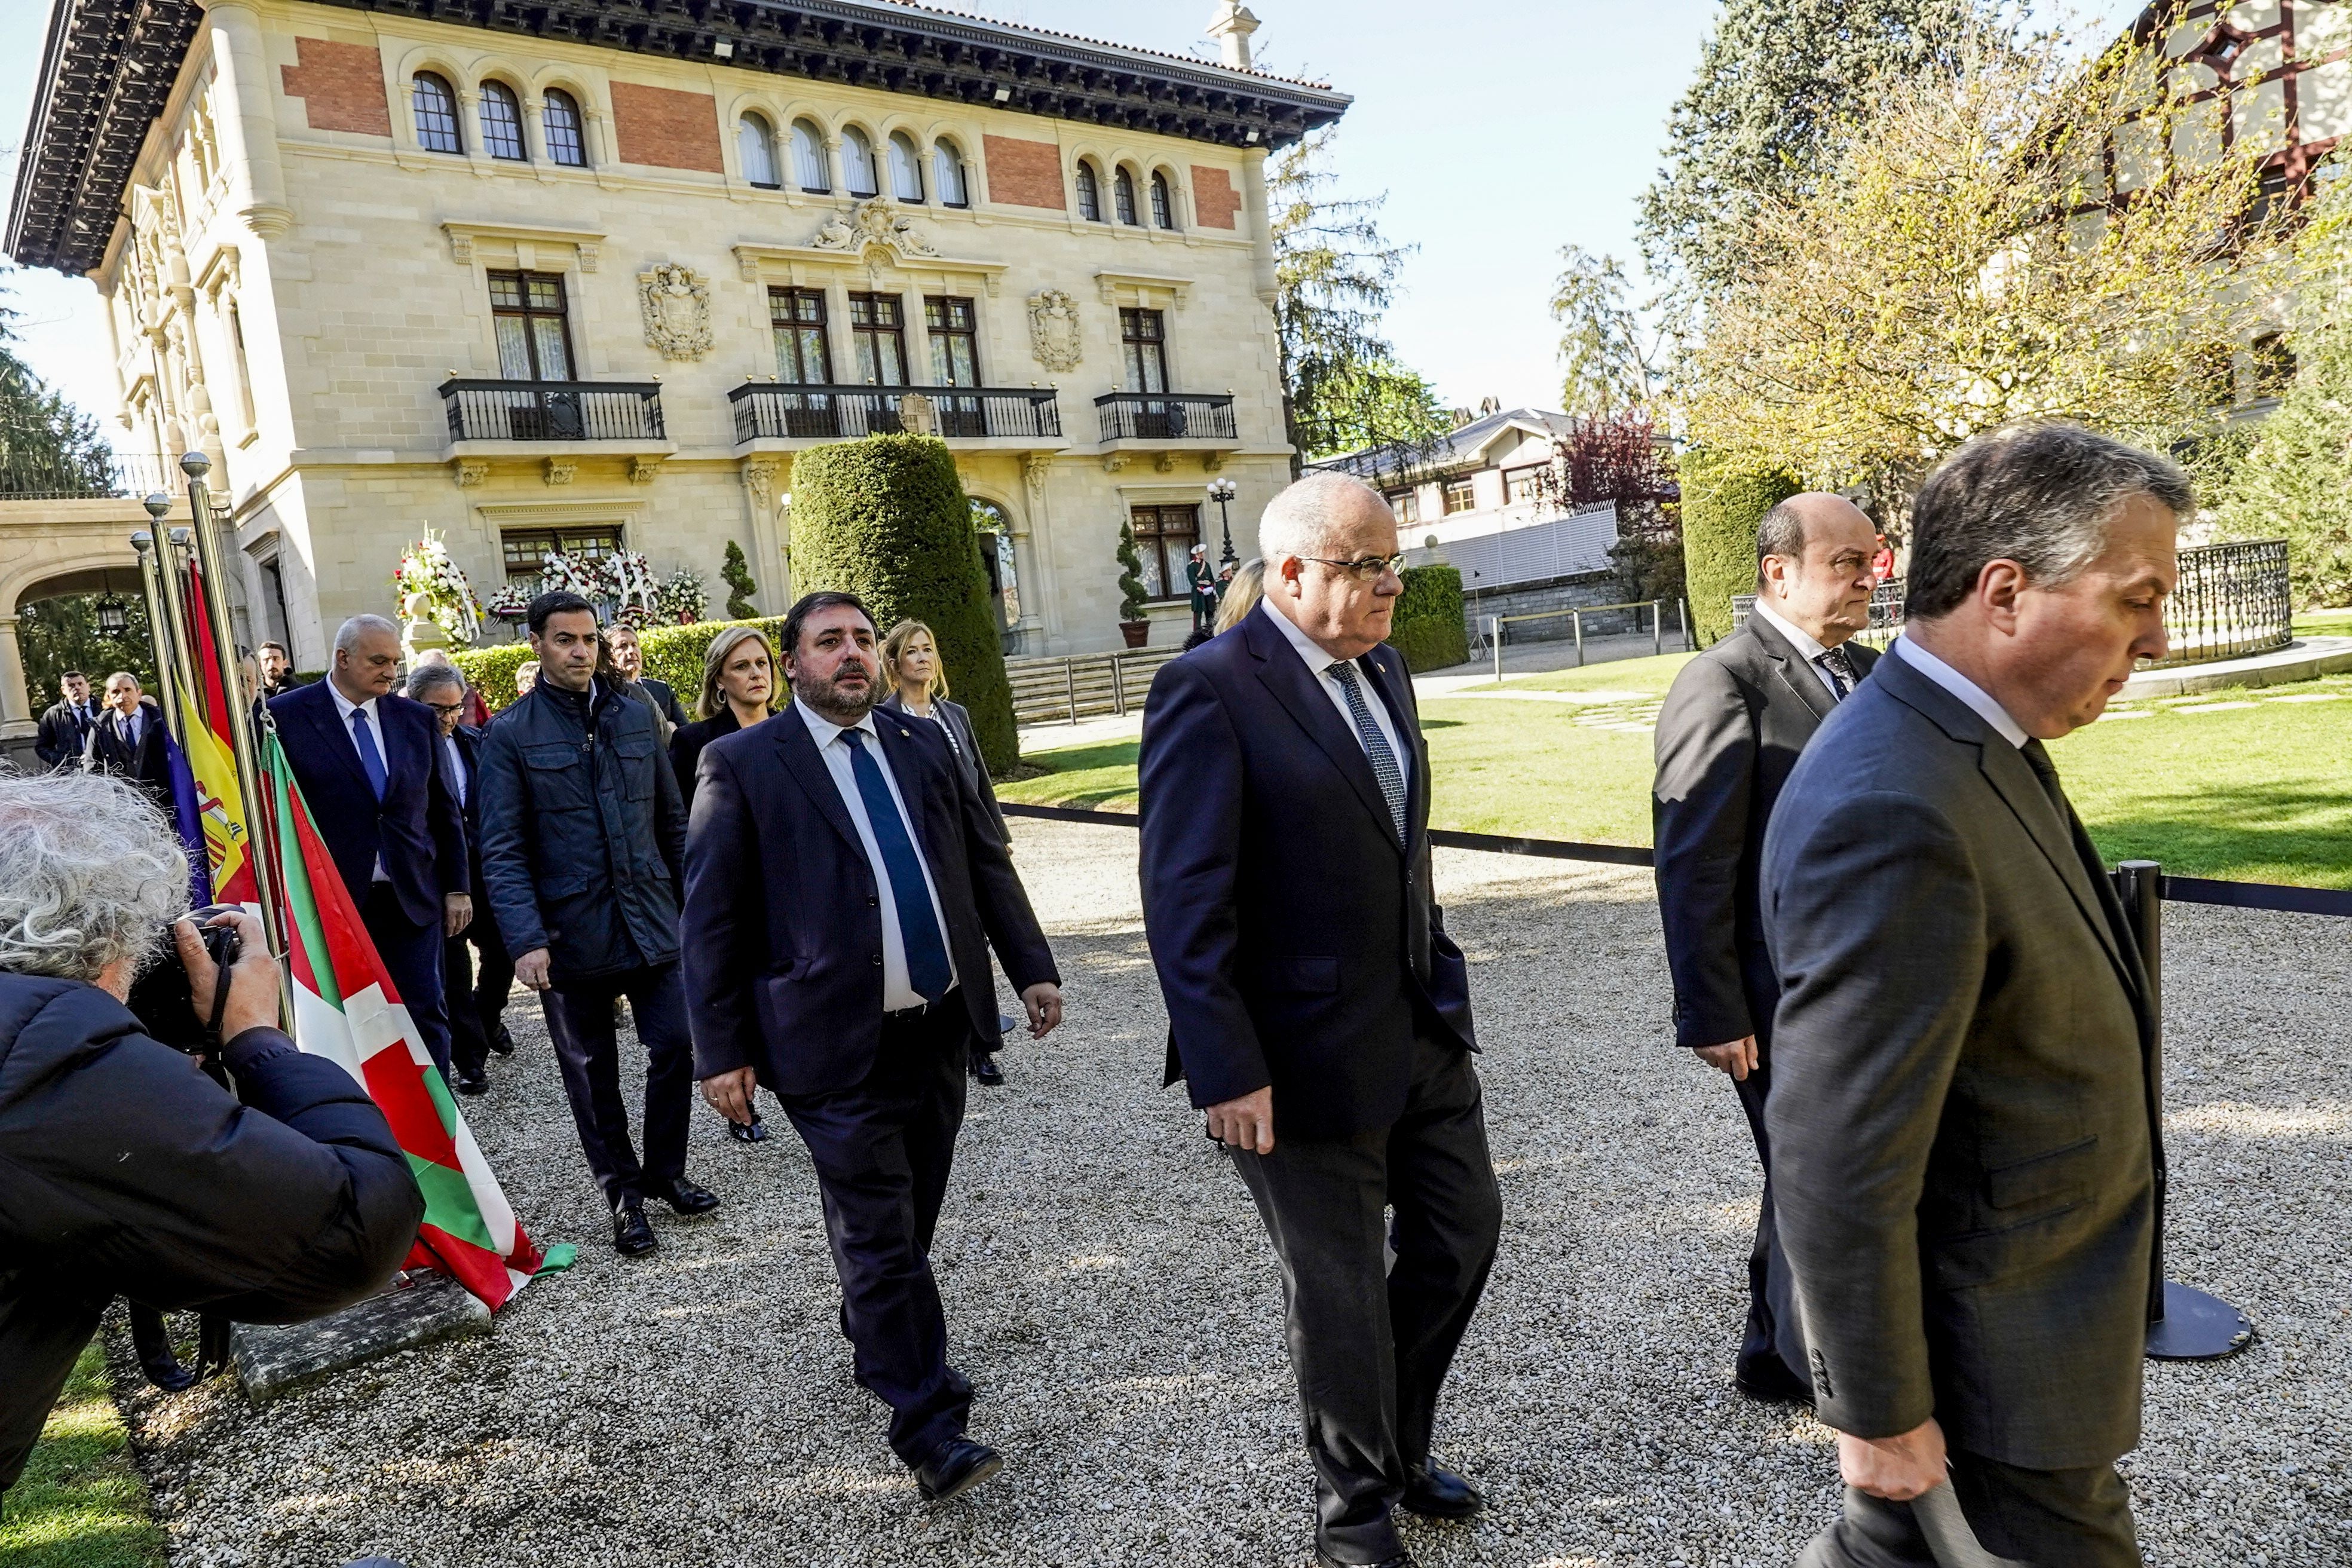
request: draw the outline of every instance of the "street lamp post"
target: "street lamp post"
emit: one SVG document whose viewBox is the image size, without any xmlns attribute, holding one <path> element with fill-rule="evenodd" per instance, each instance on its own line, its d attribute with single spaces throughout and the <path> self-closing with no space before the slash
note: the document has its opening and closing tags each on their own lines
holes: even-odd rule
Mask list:
<svg viewBox="0 0 2352 1568">
<path fill-rule="evenodd" d="M 1231 537 L 1228 506 L 1237 494 L 1237 487 L 1229 479 L 1218 479 L 1208 487 L 1207 495 L 1219 506 L 1223 540 L 1220 560 L 1222 566 L 1232 566 L 1238 561 Z"/>
</svg>

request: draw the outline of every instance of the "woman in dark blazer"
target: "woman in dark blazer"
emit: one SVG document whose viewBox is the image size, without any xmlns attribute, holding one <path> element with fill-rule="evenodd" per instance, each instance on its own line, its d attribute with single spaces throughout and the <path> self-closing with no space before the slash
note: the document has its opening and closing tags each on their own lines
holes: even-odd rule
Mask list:
<svg viewBox="0 0 2352 1568">
<path fill-rule="evenodd" d="M 940 727 L 965 778 L 987 805 L 1002 839 L 1009 844 L 1009 835 L 966 709 L 948 699 L 949 682 L 929 626 L 908 619 L 896 624 L 883 639 L 881 649 L 884 682 L 890 691 L 877 705 L 932 721 Z M 983 1086 L 999 1087 L 1004 1080 L 992 1053 L 974 1048 L 970 1064 L 971 1073 Z"/>
</svg>

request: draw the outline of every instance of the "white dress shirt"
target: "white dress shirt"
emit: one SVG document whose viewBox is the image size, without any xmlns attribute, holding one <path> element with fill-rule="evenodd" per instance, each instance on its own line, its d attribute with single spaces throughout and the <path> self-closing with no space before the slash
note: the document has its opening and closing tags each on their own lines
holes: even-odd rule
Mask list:
<svg viewBox="0 0 2352 1568">
<path fill-rule="evenodd" d="M 1753 605 L 1753 611 L 1761 616 L 1791 645 L 1814 677 L 1833 700 L 1839 696 L 1836 687 L 1818 662 L 1829 650 L 1815 638 L 1773 610 L 1760 595 Z"/>
<path fill-rule="evenodd" d="M 366 769 L 352 728 L 353 712 L 362 714 L 376 747 L 378 758 L 389 778 L 391 760 L 385 734 L 376 710 L 376 700 L 373 697 L 362 703 L 352 703 L 329 677 L 324 682 L 338 710 L 339 722 L 364 776 Z M 373 860 L 372 881 L 390 881 L 379 851 Z"/>
<path fill-rule="evenodd" d="M 892 1012 L 923 1005 L 925 1001 L 909 982 L 905 944 L 891 882 L 854 771 L 850 747 L 839 738 L 851 727 L 865 732 L 865 748 L 875 762 L 893 800 L 923 872 L 926 891 L 948 956 L 950 988 L 956 984 L 953 953 L 922 837 L 913 823 L 870 711 L 853 727 L 836 725 L 797 700 L 790 707 L 804 721 L 856 828 L 876 882 L 883 938 L 883 1010 Z"/>
<path fill-rule="evenodd" d="M 128 749 L 135 752 L 142 733 L 143 704 L 136 706 L 127 715 L 119 711 L 114 715 L 117 733 Z"/>
<path fill-rule="evenodd" d="M 1891 646 L 1890 649 L 1917 671 L 1966 704 L 2013 746 L 2023 749 L 2029 735 L 1997 700 L 1960 672 L 1906 636 Z"/>
<path fill-rule="evenodd" d="M 1412 775 L 1412 752 L 1395 725 L 1384 701 L 1360 667 L 1362 660 L 1340 660 L 1331 656 L 1276 608 L 1270 600 L 1263 600 L 1259 608 L 1280 630 L 1298 654 L 1317 685 L 1332 702 L 1348 733 L 1364 745 L 1342 685 L 1330 674 L 1334 667 L 1345 663 L 1353 668 L 1367 708 L 1409 786 Z"/>
</svg>

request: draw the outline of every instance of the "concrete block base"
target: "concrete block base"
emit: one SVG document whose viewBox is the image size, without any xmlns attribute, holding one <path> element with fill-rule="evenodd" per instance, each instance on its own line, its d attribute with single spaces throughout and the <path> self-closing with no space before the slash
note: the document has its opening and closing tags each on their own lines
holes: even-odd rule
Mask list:
<svg viewBox="0 0 2352 1568">
<path fill-rule="evenodd" d="M 437 1274 L 418 1274 L 374 1297 L 333 1314 L 300 1324 L 280 1327 L 238 1324 L 232 1331 L 232 1361 L 249 1398 L 257 1404 L 304 1388 L 335 1373 L 404 1350 L 453 1339 L 488 1334 L 492 1324 L 488 1308 L 453 1279 Z"/>
</svg>

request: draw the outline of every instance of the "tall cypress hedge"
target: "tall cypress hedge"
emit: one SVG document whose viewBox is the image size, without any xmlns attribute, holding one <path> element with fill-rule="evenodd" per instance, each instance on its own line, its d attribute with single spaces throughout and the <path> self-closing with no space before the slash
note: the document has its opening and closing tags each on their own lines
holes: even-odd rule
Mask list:
<svg viewBox="0 0 2352 1568">
<path fill-rule="evenodd" d="M 1405 569 L 1401 574 L 1405 588 L 1393 607 L 1390 644 L 1401 652 L 1410 671 L 1423 673 L 1460 664 L 1468 658 L 1461 572 L 1452 565 L 1433 564 Z"/>
<path fill-rule="evenodd" d="M 968 708 L 984 760 L 992 774 L 1008 774 L 1018 762 L 1018 742 L 1012 695 L 968 500 L 948 447 L 938 438 L 903 435 L 877 435 L 812 447 L 798 455 L 793 468 L 793 563 L 795 591 L 837 590 L 859 595 L 884 632 L 900 619 L 916 619 L 931 626 L 955 700 Z"/>
<path fill-rule="evenodd" d="M 1682 529 L 1687 593 L 1695 631 L 1701 646 L 1710 646 L 1731 631 L 1732 597 L 1753 592 L 1757 567 L 1755 551 L 1759 525 L 1767 510 L 1801 489 L 1797 479 L 1784 469 L 1692 447 L 1681 462 Z"/>
</svg>

